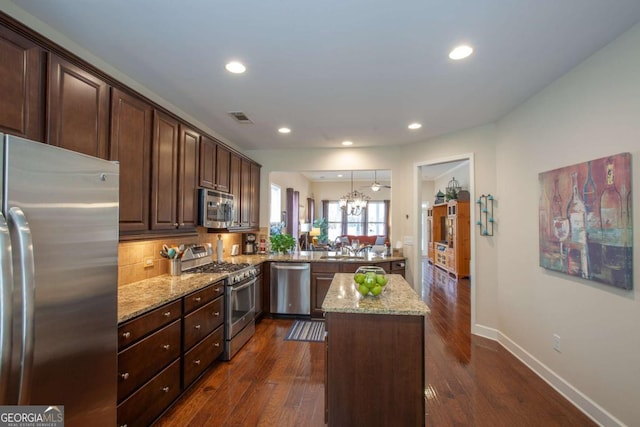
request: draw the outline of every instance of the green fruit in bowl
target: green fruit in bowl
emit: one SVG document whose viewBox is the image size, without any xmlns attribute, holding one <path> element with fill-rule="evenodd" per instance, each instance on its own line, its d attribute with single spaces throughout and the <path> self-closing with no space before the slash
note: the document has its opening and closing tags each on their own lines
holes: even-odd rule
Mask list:
<svg viewBox="0 0 640 427">
<path fill-rule="evenodd" d="M 354 281 L 359 284 L 363 284 L 364 283 L 365 275 L 361 273 L 356 273 L 354 276 Z"/>
<path fill-rule="evenodd" d="M 385 275 L 381 275 L 380 274 L 376 275 L 376 284 L 383 287 L 384 286 L 387 284 L 388 280 L 388 279 Z"/>
<path fill-rule="evenodd" d="M 377 296 L 381 294 L 383 289 L 381 286 L 378 285 L 374 287 L 370 291 L 373 296 Z"/>
<path fill-rule="evenodd" d="M 371 274 L 367 273 L 367 275 L 365 275 L 364 281 L 364 285 L 365 285 L 370 288 L 376 285 L 376 280 L 375 273 Z"/>
<path fill-rule="evenodd" d="M 368 295 L 369 291 L 369 289 L 366 285 L 362 284 L 363 285 L 359 285 L 358 290 L 358 292 L 365 296 Z"/>
</svg>

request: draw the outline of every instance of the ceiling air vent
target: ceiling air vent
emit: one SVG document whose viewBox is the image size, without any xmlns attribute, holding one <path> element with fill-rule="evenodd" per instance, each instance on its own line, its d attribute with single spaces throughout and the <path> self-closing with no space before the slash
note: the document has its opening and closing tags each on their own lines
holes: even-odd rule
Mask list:
<svg viewBox="0 0 640 427">
<path fill-rule="evenodd" d="M 229 112 L 229 114 L 233 117 L 240 123 L 247 124 L 252 123 L 252 122 L 245 113 L 241 112 Z"/>
</svg>

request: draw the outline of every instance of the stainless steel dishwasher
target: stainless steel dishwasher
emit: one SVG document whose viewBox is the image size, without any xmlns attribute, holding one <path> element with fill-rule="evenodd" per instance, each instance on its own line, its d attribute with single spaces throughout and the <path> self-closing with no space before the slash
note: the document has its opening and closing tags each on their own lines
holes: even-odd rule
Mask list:
<svg viewBox="0 0 640 427">
<path fill-rule="evenodd" d="M 285 314 L 310 315 L 310 263 L 272 263 L 270 270 L 270 310 L 272 314 Z"/>
</svg>

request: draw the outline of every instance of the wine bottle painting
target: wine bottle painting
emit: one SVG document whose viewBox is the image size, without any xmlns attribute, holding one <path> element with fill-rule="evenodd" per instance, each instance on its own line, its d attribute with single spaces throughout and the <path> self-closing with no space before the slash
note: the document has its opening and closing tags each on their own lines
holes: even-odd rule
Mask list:
<svg viewBox="0 0 640 427">
<path fill-rule="evenodd" d="M 539 174 L 539 242 L 540 266 L 552 270 L 625 289 L 633 289 L 632 258 L 633 238 L 632 215 L 632 186 L 631 153 L 623 153 L 546 172 Z"/>
</svg>

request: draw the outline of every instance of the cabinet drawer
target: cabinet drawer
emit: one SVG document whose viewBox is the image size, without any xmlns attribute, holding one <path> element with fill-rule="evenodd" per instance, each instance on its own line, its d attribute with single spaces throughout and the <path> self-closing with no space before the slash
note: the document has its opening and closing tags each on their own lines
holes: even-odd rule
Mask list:
<svg viewBox="0 0 640 427">
<path fill-rule="evenodd" d="M 178 397 L 181 392 L 180 383 L 180 359 L 178 359 L 152 379 L 118 406 L 117 411 L 117 422 L 118 426 L 148 426 Z"/>
<path fill-rule="evenodd" d="M 404 272 L 406 263 L 405 261 L 392 261 L 391 264 L 391 272 L 395 272 L 399 270 L 403 270 L 401 271 Z"/>
<path fill-rule="evenodd" d="M 339 263 L 331 262 L 312 262 L 311 265 L 311 272 L 326 272 L 335 273 L 340 271 L 340 265 Z"/>
<path fill-rule="evenodd" d="M 214 361 L 223 353 L 224 328 L 221 326 L 190 350 L 184 356 L 184 387 L 186 388 Z"/>
<path fill-rule="evenodd" d="M 178 319 L 181 315 L 181 301 L 178 300 L 169 304 L 162 306 L 136 318 L 120 325 L 118 329 L 118 348 L 120 350 L 152 332 Z"/>
<path fill-rule="evenodd" d="M 191 294 L 184 297 L 184 306 L 185 314 L 201 307 L 218 297 L 224 295 L 224 280 L 215 283 Z"/>
<path fill-rule="evenodd" d="M 133 391 L 147 381 L 171 362 L 180 356 L 180 344 L 181 320 L 177 321 L 131 346 L 118 354 L 118 400 L 120 401 L 126 397 Z"/>
<path fill-rule="evenodd" d="M 224 298 L 220 297 L 201 308 L 190 314 L 184 318 L 184 351 L 188 350 L 192 346 L 212 332 L 212 331 L 223 323 L 224 315 Z"/>
</svg>

